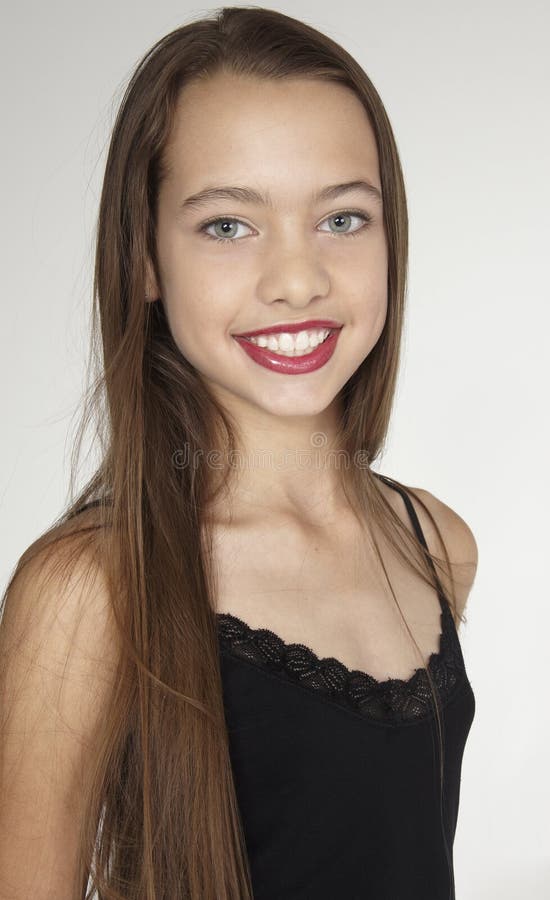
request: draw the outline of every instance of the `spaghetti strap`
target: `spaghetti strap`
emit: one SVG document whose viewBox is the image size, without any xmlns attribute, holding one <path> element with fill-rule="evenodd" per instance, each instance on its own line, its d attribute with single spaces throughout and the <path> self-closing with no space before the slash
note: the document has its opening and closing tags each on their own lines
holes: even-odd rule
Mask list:
<svg viewBox="0 0 550 900">
<path fill-rule="evenodd" d="M 395 490 L 400 493 L 404 501 L 414 530 L 418 539 L 425 548 L 425 549 L 429 550 L 415 509 L 407 491 L 388 477 L 379 473 L 375 473 L 378 478 L 382 480 Z"/>
<path fill-rule="evenodd" d="M 441 598 L 447 599 L 442 586 L 434 564 L 429 553 L 430 552 L 417 514 L 411 499 L 407 491 L 400 485 L 396 483 L 390 478 L 380 473 L 374 472 L 375 476 L 382 480 L 401 495 L 404 501 L 412 526 L 419 541 L 427 552 L 426 557 L 434 575 L 438 588 L 438 592 Z"/>
</svg>

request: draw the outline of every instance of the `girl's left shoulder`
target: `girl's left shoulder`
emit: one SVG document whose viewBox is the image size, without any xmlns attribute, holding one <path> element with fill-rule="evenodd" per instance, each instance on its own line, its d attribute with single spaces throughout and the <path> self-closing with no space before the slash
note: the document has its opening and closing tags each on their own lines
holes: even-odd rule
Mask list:
<svg viewBox="0 0 550 900">
<path fill-rule="evenodd" d="M 409 489 L 409 493 L 426 539 L 430 552 L 437 556 L 443 556 L 442 545 L 430 516 L 422 506 L 423 503 L 435 521 L 445 544 L 452 568 L 457 602 L 457 612 L 461 616 L 465 608 L 476 574 L 478 562 L 478 550 L 476 540 L 468 523 L 452 508 L 427 490 L 414 487 Z M 450 586 L 447 578 L 443 574 L 441 578 L 444 590 L 449 590 Z"/>
</svg>

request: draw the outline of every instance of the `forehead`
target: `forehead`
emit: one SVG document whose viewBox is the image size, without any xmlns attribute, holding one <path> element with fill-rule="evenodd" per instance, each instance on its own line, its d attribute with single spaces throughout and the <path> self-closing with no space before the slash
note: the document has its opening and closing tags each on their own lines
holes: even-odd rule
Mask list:
<svg viewBox="0 0 550 900">
<path fill-rule="evenodd" d="M 379 184 L 377 149 L 373 131 L 360 99 L 345 86 L 310 78 L 271 80 L 223 74 L 218 74 L 208 79 L 187 85 L 180 93 L 173 130 L 166 151 L 171 180 L 188 188 L 202 187 L 203 183 L 256 183 L 293 192 L 326 181 L 364 176 Z"/>
</svg>

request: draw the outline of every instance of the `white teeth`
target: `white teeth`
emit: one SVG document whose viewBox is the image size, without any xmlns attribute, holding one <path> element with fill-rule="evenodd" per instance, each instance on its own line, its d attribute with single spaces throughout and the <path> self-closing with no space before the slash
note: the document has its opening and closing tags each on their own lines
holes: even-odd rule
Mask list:
<svg viewBox="0 0 550 900">
<path fill-rule="evenodd" d="M 288 356 L 305 355 L 310 352 L 326 339 L 331 332 L 331 329 L 313 329 L 301 331 L 295 334 L 281 333 L 278 335 L 259 335 L 248 339 L 261 347 L 266 347 L 272 351 Z"/>
</svg>

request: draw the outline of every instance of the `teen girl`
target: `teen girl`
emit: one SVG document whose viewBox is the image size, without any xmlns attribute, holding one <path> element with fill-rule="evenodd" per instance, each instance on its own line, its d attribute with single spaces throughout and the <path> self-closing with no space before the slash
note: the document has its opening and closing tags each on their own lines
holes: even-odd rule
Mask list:
<svg viewBox="0 0 550 900">
<path fill-rule="evenodd" d="M 272 10 L 245 7 L 221 9 L 165 35 L 140 61 L 123 97 L 110 142 L 98 220 L 95 284 L 99 370 L 85 407 L 84 423 L 95 416 L 103 454 L 97 472 L 50 529 L 24 552 L 6 590 L 1 630 L 2 752 L 0 823 L 0 897 L 66 900 L 97 895 L 106 900 L 447 900 L 454 897 L 452 845 L 457 821 L 462 756 L 476 706 L 457 635 L 478 559 L 474 537 L 461 517 L 426 489 L 413 488 L 375 471 L 388 431 L 398 368 L 406 288 L 408 208 L 394 136 L 381 100 L 363 69 L 342 47 L 309 26 Z"/>
</svg>

